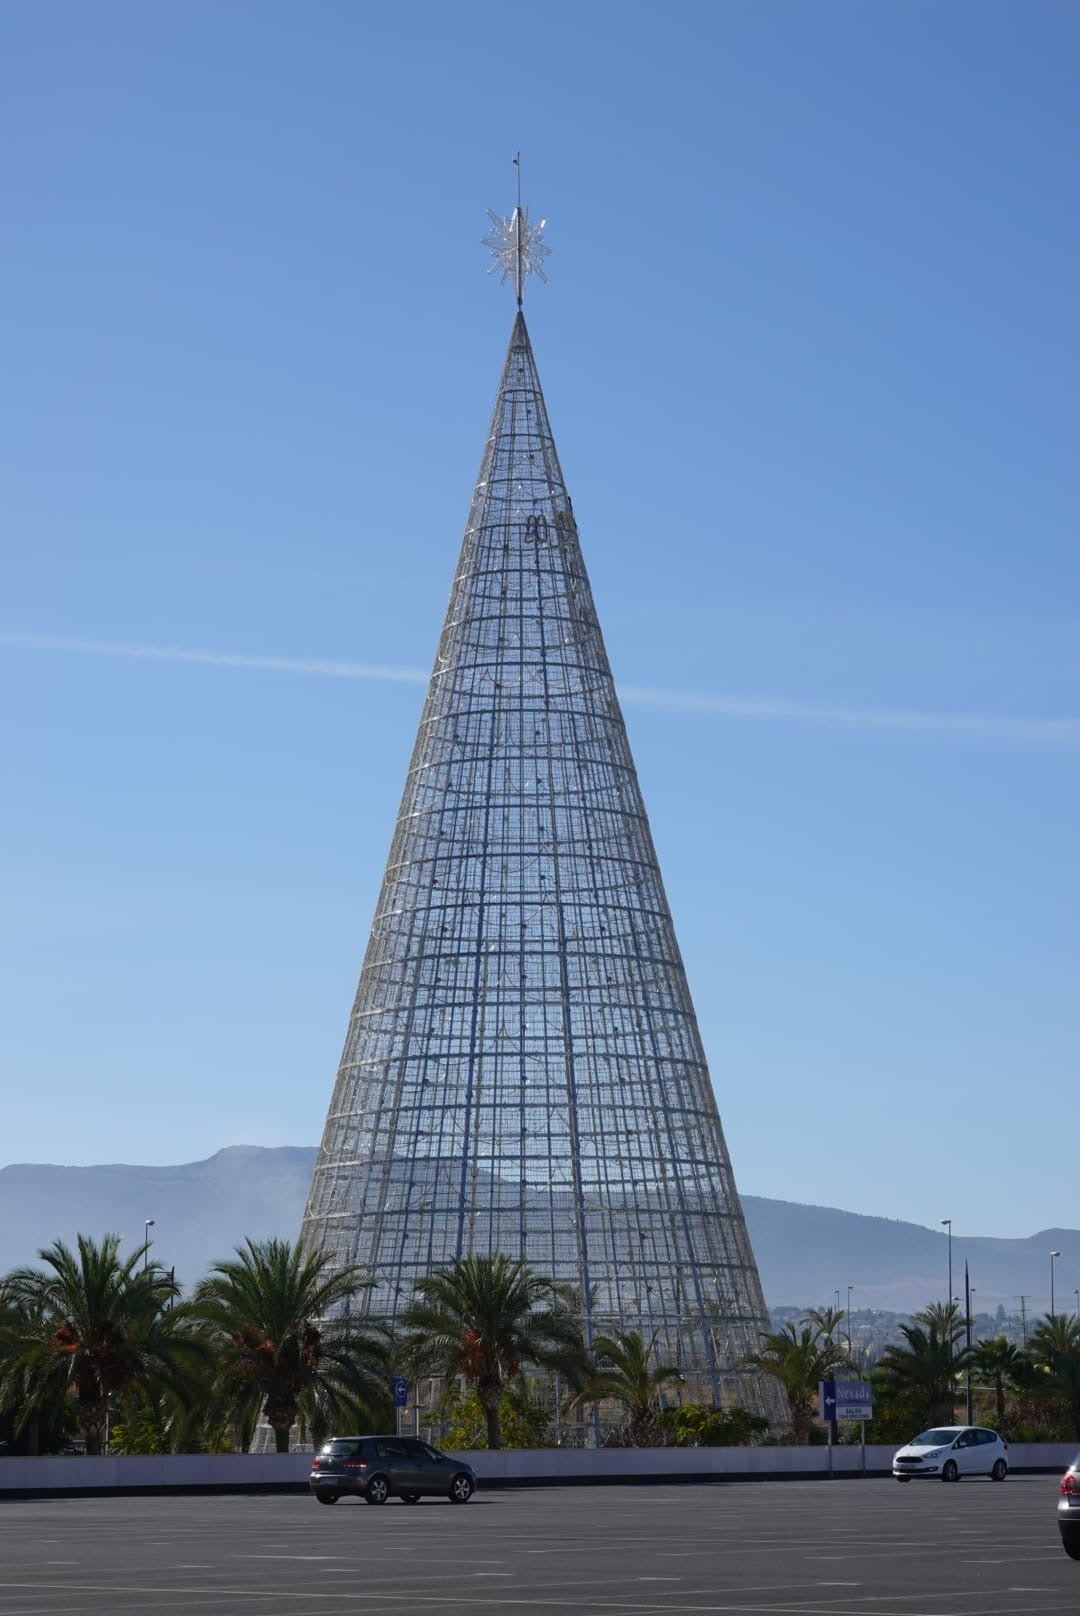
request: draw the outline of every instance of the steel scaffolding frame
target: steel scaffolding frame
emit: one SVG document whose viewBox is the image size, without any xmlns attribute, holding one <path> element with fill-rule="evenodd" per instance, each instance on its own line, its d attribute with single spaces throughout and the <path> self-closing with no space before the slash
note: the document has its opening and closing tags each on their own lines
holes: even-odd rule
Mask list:
<svg viewBox="0 0 1080 1616">
<path fill-rule="evenodd" d="M 392 1322 L 422 1275 L 462 1253 L 503 1251 L 580 1291 L 587 1337 L 631 1329 L 657 1336 L 658 1355 L 681 1364 L 691 1389 L 783 1419 L 774 1386 L 738 1370 L 742 1354 L 757 1347 L 767 1315 L 662 880 L 524 319 L 518 310 L 302 1226 L 303 1242 L 370 1270 L 375 1282 L 362 1307 Z"/>
</svg>

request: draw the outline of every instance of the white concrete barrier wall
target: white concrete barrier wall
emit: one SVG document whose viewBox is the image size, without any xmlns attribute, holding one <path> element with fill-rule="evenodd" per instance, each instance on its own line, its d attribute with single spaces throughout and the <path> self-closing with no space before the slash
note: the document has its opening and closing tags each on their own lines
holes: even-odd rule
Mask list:
<svg viewBox="0 0 1080 1616">
<path fill-rule="evenodd" d="M 828 1476 L 829 1455 L 826 1447 L 753 1447 L 739 1448 L 584 1450 L 562 1449 L 479 1451 L 462 1454 L 476 1469 L 480 1481 L 528 1483 L 601 1482 L 637 1476 L 662 1481 L 667 1476 L 718 1478 L 725 1476 Z M 127 1488 L 202 1487 L 246 1488 L 306 1483 L 310 1470 L 311 1454 L 295 1453 L 284 1455 L 172 1455 L 137 1457 L 84 1457 L 0 1458 L 0 1492 Z M 1009 1456 L 1012 1469 L 1063 1471 L 1076 1453 L 1076 1444 L 1013 1444 Z M 832 1449 L 834 1476 L 855 1476 L 862 1470 L 860 1448 L 844 1445 Z M 866 1446 L 866 1463 L 869 1471 L 888 1471 L 897 1445 Z"/>
<path fill-rule="evenodd" d="M 311 1469 L 311 1454 L 282 1454 L 175 1455 L 118 1457 L 55 1456 L 35 1458 L 0 1458 L 0 1492 L 15 1490 L 86 1489 L 231 1486 L 239 1487 L 306 1482 Z"/>
<path fill-rule="evenodd" d="M 794 1476 L 823 1477 L 829 1475 L 829 1450 L 825 1446 L 757 1447 L 574 1450 L 561 1449 L 480 1451 L 465 1455 L 482 1481 L 526 1481 L 615 1480 L 629 1476 L 653 1478 L 661 1482 L 665 1476 L 744 1477 Z M 1010 1465 L 1015 1469 L 1064 1470 L 1076 1452 L 1075 1444 L 1023 1444 L 1010 1447 Z M 862 1453 L 858 1446 L 840 1445 L 832 1449 L 832 1471 L 836 1476 L 855 1476 L 862 1472 Z M 866 1470 L 880 1473 L 890 1471 L 897 1444 L 866 1446 Z"/>
</svg>

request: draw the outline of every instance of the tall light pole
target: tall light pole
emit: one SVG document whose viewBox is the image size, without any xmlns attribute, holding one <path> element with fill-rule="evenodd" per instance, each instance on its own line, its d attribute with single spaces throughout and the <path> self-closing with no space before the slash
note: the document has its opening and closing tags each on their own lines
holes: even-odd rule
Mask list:
<svg viewBox="0 0 1080 1616">
<path fill-rule="evenodd" d="M 828 1337 L 832 1346 L 839 1335 L 841 1314 L 840 1309 L 840 1293 L 839 1288 L 834 1288 L 835 1308 L 834 1313 L 833 1326 Z M 834 1411 L 829 1423 L 829 1457 L 830 1477 L 832 1473 L 832 1449 L 838 1440 L 838 1424 L 836 1419 L 834 1405 Z M 835 1367 L 830 1370 L 830 1375 L 835 1376 Z"/>
<path fill-rule="evenodd" d="M 1022 1334 L 1023 1346 L 1025 1352 L 1027 1348 L 1026 1304 L 1027 1298 L 1026 1294 L 1022 1294 L 1018 1296 L 1021 1309 Z"/>
<path fill-rule="evenodd" d="M 849 1361 L 852 1355 L 851 1314 L 851 1299 L 854 1286 L 848 1283 L 847 1290 L 847 1321 L 848 1351 Z"/>
<path fill-rule="evenodd" d="M 965 1260 L 965 1314 L 967 1367 L 966 1372 L 966 1420 L 969 1426 L 973 1423 L 973 1394 L 971 1373 L 972 1325 L 972 1306 L 971 1299 L 973 1292 L 970 1282 L 968 1262 Z"/>
<path fill-rule="evenodd" d="M 947 1263 L 947 1276 L 948 1280 L 947 1299 L 951 1305 L 953 1298 L 952 1257 L 952 1218 L 943 1218 L 940 1223 L 947 1228 L 947 1248 L 948 1252 Z"/>
<path fill-rule="evenodd" d="M 151 1218 L 144 1220 L 144 1272 L 148 1266 L 149 1236 L 149 1230 L 155 1226 L 156 1219 Z"/>
<path fill-rule="evenodd" d="M 1050 1316 L 1052 1320 L 1055 1314 L 1054 1271 L 1055 1260 L 1062 1254 L 1057 1250 L 1050 1250 Z"/>
<path fill-rule="evenodd" d="M 1080 1324 L 1080 1288 L 1074 1290 L 1074 1296 L 1076 1300 L 1076 1313 L 1077 1323 Z"/>
</svg>

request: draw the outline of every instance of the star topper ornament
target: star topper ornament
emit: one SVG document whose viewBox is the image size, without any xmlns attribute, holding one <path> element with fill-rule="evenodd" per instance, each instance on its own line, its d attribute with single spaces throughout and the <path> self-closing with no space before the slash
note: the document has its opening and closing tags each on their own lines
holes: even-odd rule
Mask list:
<svg viewBox="0 0 1080 1616">
<path fill-rule="evenodd" d="M 488 269 L 489 274 L 502 270 L 500 285 L 513 278 L 518 306 L 522 306 L 524 281 L 530 275 L 535 275 L 546 284 L 547 277 L 542 268 L 543 259 L 552 252 L 543 242 L 542 233 L 547 221 L 542 218 L 536 226 L 529 223 L 528 208 L 522 209 L 520 181 L 520 153 L 513 160 L 518 171 L 517 184 L 517 206 L 509 219 L 487 209 L 493 228 L 492 233 L 483 239 L 483 244 L 489 248 L 495 261 Z"/>
</svg>

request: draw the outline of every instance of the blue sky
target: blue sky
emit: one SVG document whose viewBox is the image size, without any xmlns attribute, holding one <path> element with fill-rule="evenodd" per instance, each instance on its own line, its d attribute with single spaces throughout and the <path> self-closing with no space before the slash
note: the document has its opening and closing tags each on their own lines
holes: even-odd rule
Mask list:
<svg viewBox="0 0 1080 1616">
<path fill-rule="evenodd" d="M 1080 13 L 1068 3 L 889 3 L 466 6 L 33 0 L 0 17 L 0 353 L 0 524 L 5 584 L 0 611 L 3 1104 L 0 1161 L 184 1161 L 230 1144 L 318 1141 L 416 725 L 443 612 L 512 318 L 513 297 L 485 275 L 486 207 L 511 211 L 516 149 L 533 218 L 548 217 L 550 287 L 532 286 L 525 309 L 690 975 L 740 1189 L 1007 1236 L 1074 1222 L 1080 732 L 1075 169 Z"/>
</svg>

